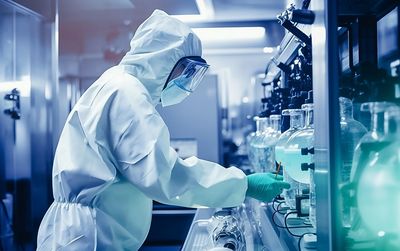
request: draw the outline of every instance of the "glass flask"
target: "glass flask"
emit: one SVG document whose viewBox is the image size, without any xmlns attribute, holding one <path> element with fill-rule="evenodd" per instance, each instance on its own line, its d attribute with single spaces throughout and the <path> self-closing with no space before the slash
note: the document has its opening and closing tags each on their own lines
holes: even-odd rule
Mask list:
<svg viewBox="0 0 400 251">
<path fill-rule="evenodd" d="M 275 160 L 275 147 L 278 140 L 281 134 L 280 129 L 281 115 L 271 115 L 270 117 L 270 121 L 271 129 L 267 130 L 263 133 L 263 137 L 261 141 L 265 144 L 265 148 L 263 152 L 262 162 L 260 162 L 260 164 L 262 172 L 276 172 L 277 168 Z"/>
<path fill-rule="evenodd" d="M 262 160 L 262 154 L 264 150 L 265 146 L 265 144 L 262 139 L 263 137 L 263 133 L 268 130 L 269 130 L 269 118 L 265 117 L 260 117 L 256 116 L 255 115 L 254 120 L 256 124 L 256 131 L 252 133 L 251 133 L 247 136 L 248 148 L 248 158 L 250 162 L 250 163 L 256 172 L 261 172 L 261 167 L 260 163 Z"/>
<path fill-rule="evenodd" d="M 348 203 L 346 204 L 350 205 L 350 224 L 353 230 L 360 228 L 360 221 L 357 209 L 357 200 L 356 198 L 358 182 L 363 171 L 370 159 L 377 152 L 386 144 L 383 140 L 385 135 L 384 126 L 384 113 L 386 110 L 394 105 L 388 102 L 369 102 L 361 104 L 361 111 L 368 111 L 371 115 L 371 128 L 360 140 L 355 149 L 350 176 L 350 183 Z"/>
<path fill-rule="evenodd" d="M 400 155 L 400 107 L 391 107 L 385 113 L 385 136 L 379 141 L 375 143 L 379 148 L 366 164 L 360 176 L 357 188 L 357 199 L 358 211 L 364 224 L 372 233 L 376 237 L 378 248 L 377 250 L 400 250 Z"/>
<path fill-rule="evenodd" d="M 340 113 L 341 140 L 341 158 L 342 164 L 340 172 L 340 177 L 339 184 L 345 184 L 349 182 L 353 159 L 353 157 L 356 146 L 364 134 L 367 133 L 367 129 L 358 121 L 354 120 L 353 115 L 353 106 L 351 100 L 343 97 L 339 97 Z M 350 219 L 350 205 L 344 200 L 342 200 L 342 206 L 341 204 L 342 211 L 341 213 L 343 226 L 349 228 L 351 224 Z"/>
<path fill-rule="evenodd" d="M 362 137 L 359 143 L 356 147 L 353 159 L 352 169 L 351 170 L 350 179 L 353 181 L 358 179 L 363 170 L 359 170 L 361 167 L 366 166 L 359 162 L 366 161 L 365 157 L 365 153 L 362 152 L 361 145 L 383 140 L 384 134 L 385 134 L 384 129 L 384 112 L 395 104 L 387 102 L 369 102 L 361 104 L 361 111 L 370 112 L 371 116 L 371 126 L 370 130 Z"/>
<path fill-rule="evenodd" d="M 223 209 L 214 213 L 210 220 L 209 231 L 211 235 L 214 247 L 223 247 L 228 248 L 231 250 L 235 250 L 239 251 L 245 249 L 245 240 L 243 232 L 243 226 L 237 218 L 236 214 L 230 209 Z"/>
<path fill-rule="evenodd" d="M 285 189 L 283 193 L 284 199 L 285 197 L 285 202 L 291 209 L 295 209 L 296 205 L 295 200 L 295 196 L 300 195 L 302 190 L 307 188 L 310 185 L 298 182 L 291 177 L 288 173 L 286 169 L 286 157 L 284 151 L 287 142 L 292 135 L 303 127 L 304 119 L 303 110 L 299 109 L 287 109 L 282 111 L 282 116 L 290 116 L 290 126 L 288 130 L 281 134 L 275 147 L 275 158 L 277 163 L 280 164 L 283 171 L 284 180 L 291 185 L 290 189 Z"/>
<path fill-rule="evenodd" d="M 286 162 L 286 169 L 291 178 L 298 182 L 305 184 L 310 184 L 310 209 L 309 216 L 311 224 L 315 227 L 315 184 L 313 180 L 314 176 L 313 160 L 314 134 L 314 103 L 309 103 L 302 105 L 302 109 L 305 113 L 305 126 L 291 136 L 286 144 L 284 151 Z"/>
</svg>

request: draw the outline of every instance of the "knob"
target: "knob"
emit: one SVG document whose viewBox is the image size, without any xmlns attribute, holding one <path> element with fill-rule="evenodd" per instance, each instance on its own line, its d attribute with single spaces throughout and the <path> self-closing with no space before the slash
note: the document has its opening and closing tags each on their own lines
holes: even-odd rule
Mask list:
<svg viewBox="0 0 400 251">
<path fill-rule="evenodd" d="M 296 23 L 307 24 L 313 24 L 315 20 L 315 14 L 313 11 L 304 9 L 293 9 L 291 13 L 290 20 Z"/>
</svg>

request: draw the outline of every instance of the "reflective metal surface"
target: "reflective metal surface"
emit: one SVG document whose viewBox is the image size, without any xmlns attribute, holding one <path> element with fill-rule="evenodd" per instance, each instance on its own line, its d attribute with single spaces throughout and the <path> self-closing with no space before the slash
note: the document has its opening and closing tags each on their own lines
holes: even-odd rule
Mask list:
<svg viewBox="0 0 400 251">
<path fill-rule="evenodd" d="M 335 222 L 337 220 L 335 207 L 336 201 L 335 195 L 337 171 L 340 163 L 339 144 L 339 128 L 338 81 L 337 43 L 336 8 L 336 1 L 323 0 L 325 1 L 311 1 L 311 9 L 315 11 L 316 17 L 312 30 L 313 74 L 313 81 L 315 112 L 315 172 L 317 211 L 317 246 L 318 250 L 339 250 L 338 234 Z"/>
<path fill-rule="evenodd" d="M 0 199 L 3 199 L 4 192 L 12 195 L 14 203 L 13 218 L 14 239 L 21 245 L 36 239 L 37 228 L 45 211 L 48 207 L 51 197 L 51 188 L 52 142 L 52 128 L 51 90 L 54 83 L 56 71 L 51 67 L 58 64 L 52 63 L 53 48 L 52 44 L 53 24 L 46 21 L 43 17 L 9 1 L 0 1 L 0 58 L 0 109 L 0 176 L 5 179 L 0 180 Z"/>
</svg>

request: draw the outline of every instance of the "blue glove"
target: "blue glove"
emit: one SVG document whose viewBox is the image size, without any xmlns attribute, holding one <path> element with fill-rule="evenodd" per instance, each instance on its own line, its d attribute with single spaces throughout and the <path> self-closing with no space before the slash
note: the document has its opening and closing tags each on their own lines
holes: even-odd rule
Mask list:
<svg viewBox="0 0 400 251">
<path fill-rule="evenodd" d="M 245 195 L 256 199 L 261 201 L 268 202 L 281 193 L 283 189 L 287 189 L 290 188 L 290 184 L 283 181 L 283 177 L 281 175 L 277 175 L 270 173 L 256 173 L 247 176 L 248 184 L 248 189 Z"/>
</svg>

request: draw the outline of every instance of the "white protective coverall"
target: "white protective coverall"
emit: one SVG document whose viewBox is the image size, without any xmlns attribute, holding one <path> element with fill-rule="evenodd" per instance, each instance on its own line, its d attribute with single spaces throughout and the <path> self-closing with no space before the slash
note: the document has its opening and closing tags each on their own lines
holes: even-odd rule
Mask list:
<svg viewBox="0 0 400 251">
<path fill-rule="evenodd" d="M 247 180 L 245 174 L 235 167 L 225 168 L 217 164 L 194 157 L 184 160 L 180 159 L 170 145 L 170 135 L 165 123 L 155 109 L 160 100 L 160 95 L 168 76 L 176 62 L 181 58 L 187 56 L 201 56 L 201 41 L 185 24 L 157 9 L 137 30 L 131 42 L 131 49 L 122 60 L 120 64 L 106 71 L 82 96 L 69 115 L 58 144 L 53 167 L 53 191 L 54 201 L 43 218 L 38 233 L 38 250 L 48 251 L 53 250 L 137 250 L 145 240 L 150 226 L 152 213 L 152 199 L 167 204 L 189 207 L 230 207 L 240 205 L 244 200 L 247 188 Z"/>
</svg>

